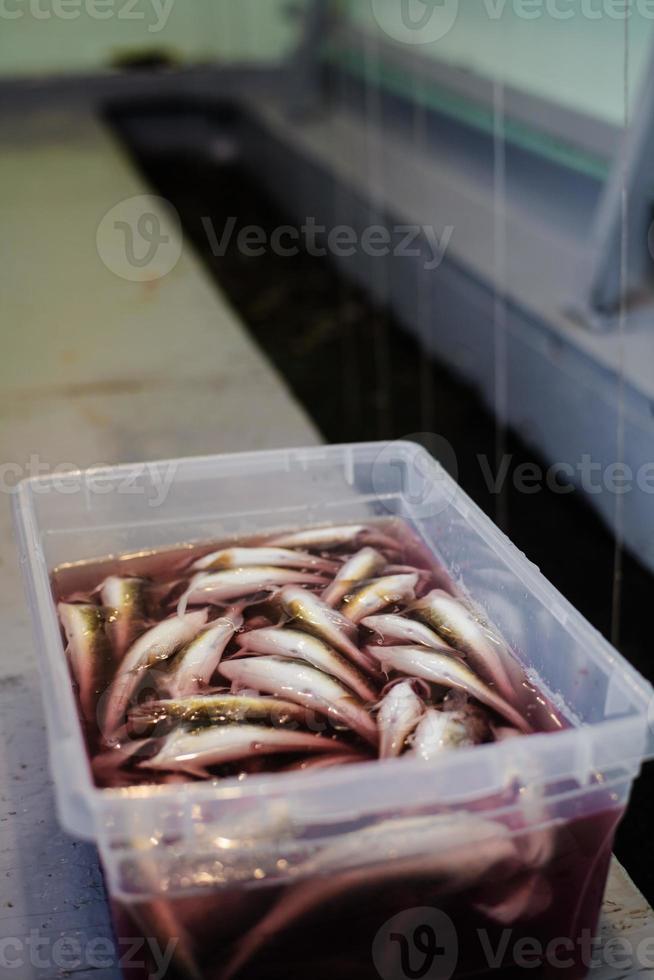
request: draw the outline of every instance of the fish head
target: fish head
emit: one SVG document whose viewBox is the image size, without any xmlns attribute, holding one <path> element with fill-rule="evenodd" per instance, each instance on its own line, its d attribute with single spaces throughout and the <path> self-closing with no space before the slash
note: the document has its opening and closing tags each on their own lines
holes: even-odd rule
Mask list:
<svg viewBox="0 0 654 980">
<path fill-rule="evenodd" d="M 305 590 L 296 586 L 289 585 L 282 588 L 279 594 L 279 601 L 284 611 L 293 619 L 306 620 L 310 619 L 310 608 L 308 599 L 309 593 Z"/>
</svg>

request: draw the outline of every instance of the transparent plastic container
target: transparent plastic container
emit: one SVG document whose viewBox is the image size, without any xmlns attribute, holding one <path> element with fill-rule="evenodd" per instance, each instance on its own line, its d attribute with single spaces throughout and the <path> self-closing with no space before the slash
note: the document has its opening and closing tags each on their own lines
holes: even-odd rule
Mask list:
<svg viewBox="0 0 654 980">
<path fill-rule="evenodd" d="M 652 690 L 469 499 L 423 449 L 407 441 L 272 451 L 124 466 L 26 480 L 15 496 L 15 517 L 41 666 L 53 778 L 61 823 L 71 833 L 97 842 L 111 895 L 131 922 L 159 933 L 177 923 L 183 937 L 172 971 L 191 976 L 197 964 L 208 978 L 334 977 L 465 976 L 500 967 L 510 977 L 518 942 L 526 937 L 543 947 L 541 975 L 584 975 L 583 937 L 595 930 L 616 828 L 643 760 L 652 753 Z M 404 518 L 504 637 L 539 688 L 573 723 L 567 730 L 446 753 L 430 764 L 407 758 L 313 772 L 252 776 L 245 780 L 101 790 L 93 782 L 51 591 L 50 572 L 61 563 L 314 524 L 354 522 L 389 516 Z M 511 940 L 497 952 L 506 928 Z"/>
</svg>

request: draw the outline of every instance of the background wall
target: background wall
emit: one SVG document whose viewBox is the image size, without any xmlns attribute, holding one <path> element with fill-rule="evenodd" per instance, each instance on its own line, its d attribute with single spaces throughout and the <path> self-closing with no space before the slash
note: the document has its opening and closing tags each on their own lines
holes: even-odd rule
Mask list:
<svg viewBox="0 0 654 980">
<path fill-rule="evenodd" d="M 17 76 L 98 71 L 130 57 L 161 53 L 182 62 L 278 60 L 286 54 L 297 36 L 298 12 L 307 0 L 0 0 L 0 75 Z M 533 0 L 534 10 L 522 15 L 521 0 L 441 0 L 441 18 L 452 17 L 452 27 L 434 43 L 418 44 L 416 51 L 493 78 L 502 78 L 510 84 L 615 123 L 622 124 L 624 21 L 608 14 L 615 0 Z M 344 14 L 386 40 L 391 39 L 398 20 L 399 0 L 338 0 Z M 637 97 L 637 83 L 645 66 L 654 33 L 654 0 L 640 0 L 633 8 L 630 22 L 632 99 Z M 434 21 L 428 20 L 425 31 L 427 37 Z M 647 3 L 648 16 L 642 16 L 643 3 Z M 426 0 L 417 7 L 424 12 Z"/>
<path fill-rule="evenodd" d="M 0 0 L 0 76 L 31 76 L 52 73 L 87 73 L 107 68 L 126 58 L 162 53 L 182 62 L 278 60 L 288 51 L 297 35 L 298 20 L 292 13 L 302 5 L 284 0 Z"/>
<path fill-rule="evenodd" d="M 499 79 L 520 89 L 618 125 L 623 124 L 624 60 L 625 17 L 621 16 L 619 0 L 440 0 L 432 16 L 424 16 L 424 28 L 412 30 L 411 36 L 417 52 L 459 67 L 471 70 L 490 79 Z M 637 99 L 639 81 L 646 65 L 654 35 L 654 4 L 646 0 L 636 0 L 631 5 L 628 25 L 630 46 L 630 83 L 632 103 Z M 387 41 L 402 35 L 400 0 L 342 0 L 342 8 L 352 20 Z M 413 0 L 412 14 L 415 24 L 419 22 L 429 0 Z"/>
</svg>

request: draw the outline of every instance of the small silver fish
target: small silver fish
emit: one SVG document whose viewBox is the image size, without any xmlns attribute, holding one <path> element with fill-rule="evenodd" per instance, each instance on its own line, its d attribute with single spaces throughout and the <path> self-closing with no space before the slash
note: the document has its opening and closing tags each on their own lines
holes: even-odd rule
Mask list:
<svg viewBox="0 0 654 980">
<path fill-rule="evenodd" d="M 204 980 L 205 975 L 197 961 L 194 939 L 184 923 L 182 916 L 178 915 L 175 904 L 168 899 L 129 903 L 129 914 L 139 931 L 137 934 L 148 938 L 152 950 L 156 942 L 158 950 L 172 950 L 172 959 L 166 971 L 167 976 L 173 975 L 180 980 Z M 160 886 L 160 873 L 155 861 L 151 872 L 145 870 L 146 863 L 142 858 L 139 862 L 140 886 L 144 889 L 149 886 L 152 893 L 156 894 Z"/>
<path fill-rule="evenodd" d="M 433 572 L 428 569 L 414 565 L 398 564 L 393 563 L 388 565 L 386 569 L 386 574 L 392 575 L 401 574 L 417 574 L 426 578 L 432 576 Z"/>
<path fill-rule="evenodd" d="M 224 661 L 220 666 L 220 673 L 238 687 L 273 694 L 325 715 L 333 721 L 350 728 L 376 747 L 378 742 L 377 726 L 362 702 L 350 691 L 332 677 L 305 663 L 267 656 L 246 658 Z"/>
<path fill-rule="evenodd" d="M 332 548 L 337 548 L 355 541 L 369 529 L 364 525 L 344 525 L 340 526 L 324 526 L 278 535 L 270 539 L 267 543 L 268 545 L 292 548 L 304 547 L 328 550 Z"/>
<path fill-rule="evenodd" d="M 454 655 L 458 653 L 430 628 L 422 623 L 398 614 L 383 614 L 374 616 L 368 616 L 362 619 L 360 624 L 376 633 L 384 643 L 390 642 L 398 644 L 421 645 Z"/>
<path fill-rule="evenodd" d="M 380 735 L 379 758 L 391 758 L 401 755 L 407 738 L 419 722 L 425 710 L 425 704 L 414 689 L 414 684 L 410 681 L 402 681 L 391 686 L 382 699 L 377 716 L 377 722 Z"/>
<path fill-rule="evenodd" d="M 429 761 L 441 754 L 445 750 L 471 746 L 476 744 L 469 732 L 465 717 L 462 713 L 441 711 L 430 707 L 416 727 L 412 741 L 412 753 L 418 756 L 425 761 Z"/>
<path fill-rule="evenodd" d="M 105 631 L 105 618 L 103 610 L 99 607 L 91 604 L 78 604 L 59 602 L 58 607 L 59 617 L 67 639 L 67 648 L 73 673 L 79 689 L 79 699 L 82 713 L 86 721 L 91 722 L 96 721 L 96 711 L 98 700 L 109 684 L 114 664 L 112 652 Z"/>
<path fill-rule="evenodd" d="M 122 742 L 118 741 L 102 751 L 92 759 L 91 766 L 95 779 L 100 785 L 113 787 L 133 784 L 134 780 L 132 773 L 121 772 L 122 767 L 132 760 L 154 754 L 152 750 L 154 743 L 148 738 Z"/>
<path fill-rule="evenodd" d="M 295 762 L 288 766 L 284 767 L 284 771 L 311 771 L 356 763 L 370 761 L 370 757 L 359 753 L 349 752 L 343 752 L 333 755 L 323 755 L 308 758 L 299 762 Z"/>
<path fill-rule="evenodd" d="M 441 705 L 442 711 L 454 713 L 466 727 L 467 735 L 471 742 L 475 745 L 493 741 L 493 734 L 490 718 L 486 708 L 466 699 L 465 703 L 446 697 Z M 460 696 L 464 693 L 457 690 L 456 694 Z"/>
<path fill-rule="evenodd" d="M 244 568 L 253 566 L 284 567 L 299 569 L 312 569 L 333 574 L 338 570 L 338 563 L 307 553 L 283 548 L 262 546 L 264 547 L 229 547 L 204 556 L 194 562 L 191 567 L 193 570 L 210 571 Z"/>
<path fill-rule="evenodd" d="M 337 606 L 346 595 L 352 591 L 361 582 L 371 578 L 383 570 L 387 563 L 385 558 L 381 553 L 370 547 L 365 547 L 354 555 L 343 564 L 330 585 L 325 590 L 322 595 L 322 600 L 331 606 Z"/>
<path fill-rule="evenodd" d="M 330 550 L 348 545 L 367 544 L 378 547 L 398 548 L 398 542 L 391 537 L 385 535 L 377 529 L 366 525 L 355 524 L 345 525 L 322 526 L 295 532 L 286 533 L 275 536 L 267 541 L 267 545 L 295 548 L 307 548 L 321 550 Z"/>
<path fill-rule="evenodd" d="M 484 680 L 495 685 L 505 698 L 513 698 L 515 691 L 508 672 L 517 668 L 504 642 L 477 620 L 465 604 L 443 591 L 436 589 L 415 603 L 411 610 L 432 628 L 450 645 L 465 654 L 470 665 Z"/>
<path fill-rule="evenodd" d="M 333 753 L 341 751 L 347 754 L 349 750 L 347 746 L 335 740 L 306 732 L 257 725 L 232 723 L 227 725 L 207 727 L 190 731 L 182 729 L 174 731 L 166 740 L 157 755 L 141 763 L 138 768 L 186 772 L 191 774 L 204 776 L 208 767 L 225 763 L 252 756 L 283 753 Z"/>
<path fill-rule="evenodd" d="M 423 879 L 430 882 L 430 894 L 445 896 L 461 893 L 485 880 L 500 881 L 516 866 L 516 850 L 508 830 L 502 824 L 479 818 L 465 812 L 385 821 L 365 829 L 341 836 L 335 844 L 320 851 L 317 857 L 298 869 L 299 884 L 282 891 L 279 898 L 235 946 L 231 959 L 223 960 L 211 976 L 217 980 L 232 980 L 267 945 L 321 906 L 346 894 L 350 896 L 360 889 L 389 889 L 394 883 Z"/>
<path fill-rule="evenodd" d="M 236 723 L 265 723 L 274 727 L 304 726 L 308 715 L 304 708 L 293 702 L 269 696 L 258 696 L 242 694 L 217 693 L 213 694 L 193 695 L 177 699 L 165 699 L 135 706 L 129 713 L 131 727 L 158 725 L 164 723 L 197 727 L 209 725 Z"/>
<path fill-rule="evenodd" d="M 353 640 L 357 635 L 356 626 L 340 612 L 333 609 L 316 595 L 300 588 L 291 586 L 282 589 L 279 598 L 283 609 L 292 620 L 300 624 L 302 630 L 319 638 L 349 659 L 367 673 L 373 672 L 369 658 L 362 653 Z"/>
<path fill-rule="evenodd" d="M 129 649 L 120 665 L 109 689 L 103 706 L 104 712 L 103 734 L 107 737 L 113 734 L 123 722 L 130 699 L 138 685 L 143 670 L 158 662 L 168 659 L 182 646 L 192 640 L 206 623 L 208 614 L 206 609 L 180 616 L 174 616 L 159 623 L 138 638 Z"/>
<path fill-rule="evenodd" d="M 210 573 L 199 572 L 192 578 L 188 589 L 179 600 L 178 614 L 183 614 L 187 606 L 208 603 L 221 604 L 237 598 L 263 591 L 272 591 L 287 584 L 296 584 L 319 585 L 325 583 L 325 578 L 313 573 L 307 573 L 295 570 L 261 566 L 233 569 Z"/>
<path fill-rule="evenodd" d="M 106 610 L 107 631 L 113 646 L 116 659 L 120 663 L 126 651 L 144 626 L 146 618 L 145 605 L 145 592 L 147 584 L 142 578 L 133 577 L 109 576 L 102 584 L 100 588 L 101 601 Z"/>
<path fill-rule="evenodd" d="M 164 683 L 171 698 L 178 698 L 195 693 L 208 685 L 214 672 L 217 667 L 228 644 L 243 622 L 243 617 L 235 610 L 214 621 L 204 630 L 199 633 L 175 655 Z"/>
<path fill-rule="evenodd" d="M 389 605 L 397 603 L 405 603 L 415 599 L 415 589 L 419 578 L 418 573 L 407 575 L 388 576 L 376 579 L 368 584 L 351 596 L 346 597 L 342 609 L 344 615 L 353 622 L 357 623 L 364 618 L 373 615 Z"/>
<path fill-rule="evenodd" d="M 515 708 L 494 691 L 461 661 L 433 650 L 415 646 L 368 646 L 367 652 L 382 663 L 386 669 L 390 668 L 428 681 L 444 687 L 458 688 L 495 711 L 523 732 L 531 732 L 529 724 Z"/>
<path fill-rule="evenodd" d="M 536 783 L 529 788 L 524 788 L 520 794 L 523 828 L 514 838 L 520 861 L 518 874 L 503 886 L 495 887 L 489 882 L 488 887 L 476 895 L 475 907 L 492 920 L 508 926 L 518 921 L 530 920 L 543 913 L 550 906 L 554 896 L 549 882 L 548 867 L 558 849 L 562 853 L 573 853 L 576 846 L 569 831 L 562 822 L 553 821 L 543 785 Z"/>
<path fill-rule="evenodd" d="M 296 630 L 276 627 L 249 631 L 239 637 L 239 643 L 244 649 L 257 653 L 283 657 L 304 661 L 341 681 L 365 701 L 374 701 L 377 697 L 377 692 L 355 666 L 322 640 L 312 635 Z"/>
<path fill-rule="evenodd" d="M 551 905 L 554 898 L 553 888 L 546 874 L 537 871 L 520 873 L 513 880 L 499 888 L 495 886 L 488 887 L 485 893 L 478 897 L 474 904 L 474 908 L 487 918 L 507 928 L 511 927 L 518 922 L 531 921 L 542 915 Z"/>
</svg>

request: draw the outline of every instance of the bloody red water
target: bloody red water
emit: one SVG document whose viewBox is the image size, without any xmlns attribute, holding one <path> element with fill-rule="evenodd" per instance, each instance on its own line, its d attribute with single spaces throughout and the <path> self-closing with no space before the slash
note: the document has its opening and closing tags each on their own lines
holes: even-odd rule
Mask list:
<svg viewBox="0 0 654 980">
<path fill-rule="evenodd" d="M 188 545 L 155 552 L 120 556 L 60 566 L 53 573 L 53 589 L 58 602 L 101 606 L 101 586 L 109 576 L 134 577 L 144 580 L 143 608 L 135 627 L 135 638 L 159 622 L 172 617 L 192 575 L 191 567 L 195 561 L 223 547 L 255 547 L 267 541 L 260 535 L 244 539 Z M 134 706 L 165 697 L 166 675 L 171 659 L 158 662 L 139 673 L 139 682 L 132 695 L 119 742 L 125 760 L 108 746 L 116 742 L 115 734 L 106 730 L 102 716 L 108 688 L 119 664 L 111 664 L 111 672 L 101 680 L 103 688 L 96 692 L 98 702 L 94 717 L 84 722 L 89 751 L 94 760 L 95 780 L 101 785 L 128 785 L 138 782 L 160 782 L 168 777 L 143 768 L 143 751 L 131 756 L 131 743 L 163 733 L 134 723 Z M 456 590 L 447 572 L 405 523 L 396 519 L 385 519 L 367 524 L 372 539 L 381 541 L 389 569 L 414 569 L 419 575 L 414 594 L 419 598 L 437 588 L 456 595 Z M 514 690 L 512 697 L 514 705 L 535 731 L 552 731 L 565 727 L 566 721 L 527 679 L 517 660 L 508 655 Z M 257 593 L 246 598 L 242 625 L 226 648 L 221 665 L 240 653 L 239 645 L 248 631 L 278 625 L 281 613 L 274 605 L 275 593 Z M 212 776 L 225 777 L 269 771 L 302 763 L 302 757 L 286 756 L 278 758 L 269 756 L 264 760 L 251 758 L 212 768 Z M 371 757 L 369 749 L 356 733 L 325 729 L 325 718 L 321 716 L 305 720 L 309 729 L 347 744 L 366 759 Z M 339 548 L 313 549 L 315 559 L 342 562 L 360 547 L 357 543 L 348 543 Z M 359 627 L 357 641 L 362 648 L 382 642 L 372 631 Z M 215 605 L 205 604 L 210 623 L 219 618 L 229 602 Z M 209 685 L 213 689 L 229 689 L 230 682 L 221 677 L 219 666 Z M 427 703 L 439 704 L 446 690 L 433 686 Z M 380 699 L 387 677 L 380 674 L 374 684 Z M 384 612 L 403 612 L 408 604 L 386 605 Z M 305 588 L 319 595 L 325 587 L 309 585 Z M 507 724 L 490 710 L 489 717 L 499 724 Z M 114 612 L 106 609 L 108 621 Z"/>
<path fill-rule="evenodd" d="M 147 966 L 123 966 L 126 977 L 201 977 L 210 980 L 330 979 L 337 977 L 394 979 L 478 976 L 499 970 L 505 978 L 529 970 L 533 976 L 584 976 L 590 955 L 588 947 L 596 925 L 616 825 L 623 811 L 616 798 L 606 791 L 589 816 L 573 814 L 553 825 L 545 798 L 538 822 L 511 805 L 500 819 L 494 816 L 502 800 L 477 800 L 471 809 L 479 820 L 493 820 L 498 835 L 482 846 L 461 844 L 411 856 L 408 866 L 390 856 L 382 865 L 362 861 L 364 870 L 340 868 L 337 852 L 329 865 L 284 884 L 269 880 L 231 887 L 221 882 L 191 897 L 114 906 L 119 939 L 138 938 Z M 148 580 L 141 632 L 172 614 L 187 583 L 189 567 L 195 560 L 223 546 L 257 546 L 266 539 L 260 536 L 234 542 L 207 542 L 150 553 L 119 556 L 59 567 L 52 576 L 57 601 L 99 603 L 98 590 L 108 575 L 135 576 Z M 456 596 L 456 588 L 446 572 L 405 523 L 392 518 L 369 525 L 395 544 L 385 554 L 395 567 L 411 566 L 419 571 L 418 597 L 439 588 Z M 120 786 L 167 781 L 170 777 L 141 768 L 142 755 L 114 759 L 101 725 L 86 721 L 85 731 L 99 786 Z M 567 725 L 566 720 L 528 680 L 515 660 L 511 668 L 516 706 L 536 731 L 555 731 Z M 303 755 L 245 759 L 211 768 L 213 779 L 254 777 L 258 773 L 304 766 Z M 239 634 L 278 622 L 268 596 L 255 596 Z M 157 677 L 145 670 L 134 699 L 141 703 L 160 696 Z M 344 739 L 368 761 L 374 757 L 356 733 L 321 729 L 325 738 Z M 149 942 L 162 952 L 172 937 L 176 952 L 163 971 L 161 955 L 147 956 Z M 347 548 L 316 550 L 317 557 L 342 559 Z M 157 729 L 124 734 L 124 740 L 161 735 Z M 443 813 L 422 814 L 419 819 L 437 828 Z M 226 661 L 239 653 L 236 637 L 223 654 Z M 187 773 L 173 773 L 174 781 L 198 778 Z M 218 671 L 211 685 L 226 686 Z M 365 855 L 365 831 L 362 827 L 361 848 Z M 525 829 L 540 821 L 541 830 Z M 363 631 L 366 643 L 377 640 Z M 411 833 L 399 823 L 397 833 Z"/>
<path fill-rule="evenodd" d="M 269 937 L 235 975 L 242 980 L 277 980 L 308 977 L 330 980 L 334 977 L 355 977 L 359 980 L 404 980 L 417 977 L 440 978 L 497 975 L 510 978 L 520 976 L 580 978 L 598 956 L 594 938 L 610 858 L 613 834 L 622 811 L 609 810 L 600 815 L 571 821 L 554 831 L 553 853 L 533 884 L 528 873 L 497 866 L 462 893 L 448 895 L 446 887 L 426 871 L 422 878 L 395 879 L 389 868 L 386 882 L 377 875 L 354 888 L 345 876 L 342 888 L 320 905 L 296 909 L 296 918 Z M 193 897 L 170 902 L 115 906 L 116 935 L 141 939 L 141 949 L 165 949 L 172 933 L 179 940 L 165 977 L 180 978 L 196 974 L 209 980 L 231 977 L 231 966 L 250 934 L 301 885 L 224 890 L 209 897 Z M 152 977 L 161 958 L 153 957 L 145 969 L 124 970 L 129 980 Z M 531 901 L 518 913 L 522 897 L 531 889 Z M 484 913 L 486 902 L 496 903 L 496 913 Z M 339 873 L 334 870 L 329 883 L 331 888 Z"/>
</svg>

